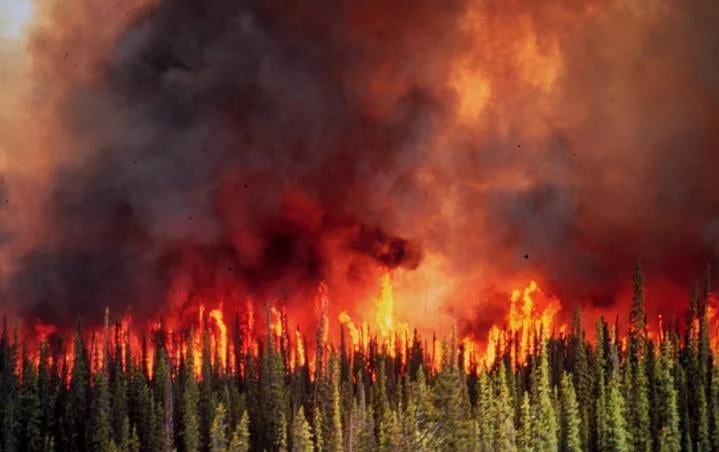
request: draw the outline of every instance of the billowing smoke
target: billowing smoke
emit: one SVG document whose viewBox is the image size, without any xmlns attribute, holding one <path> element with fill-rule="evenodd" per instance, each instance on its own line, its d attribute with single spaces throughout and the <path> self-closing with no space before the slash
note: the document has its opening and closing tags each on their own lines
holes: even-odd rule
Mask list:
<svg viewBox="0 0 719 452">
<path fill-rule="evenodd" d="M 711 0 L 573 1 L 548 2 L 459 0 L 291 2 L 163 0 L 100 4 L 89 0 L 63 0 L 42 7 L 28 45 L 31 94 L 14 116 L 12 138 L 0 142 L 13 164 L 4 164 L 10 207 L 3 209 L 3 304 L 46 321 L 69 323 L 79 314 L 96 321 L 104 308 L 148 314 L 206 296 L 239 303 L 249 298 L 301 303 L 324 280 L 340 301 L 370 292 L 380 271 L 395 269 L 403 315 L 428 318 L 415 307 L 420 296 L 426 313 L 437 309 L 482 322 L 500 312 L 492 292 L 531 277 L 571 301 L 611 307 L 629 284 L 633 263 L 642 258 L 649 277 L 671 287 L 688 284 L 719 248 L 719 178 L 715 177 L 719 139 L 718 7 Z"/>
</svg>

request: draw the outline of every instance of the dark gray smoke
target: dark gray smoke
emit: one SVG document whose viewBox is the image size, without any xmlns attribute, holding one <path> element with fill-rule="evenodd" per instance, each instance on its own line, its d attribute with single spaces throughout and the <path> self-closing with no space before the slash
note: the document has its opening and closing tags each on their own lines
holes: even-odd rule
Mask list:
<svg viewBox="0 0 719 452">
<path fill-rule="evenodd" d="M 163 305 L 177 279 L 186 280 L 187 296 L 198 291 L 224 297 L 275 295 L 280 292 L 314 290 L 320 281 L 333 277 L 356 280 L 363 266 L 416 268 L 422 256 L 418 245 L 396 228 L 386 229 L 391 220 L 377 203 L 397 188 L 412 196 L 413 174 L 424 159 L 415 145 L 419 132 L 425 133 L 444 106 L 428 86 L 406 86 L 384 111 L 376 111 L 360 77 L 377 64 L 376 58 L 407 58 L 408 51 L 401 42 L 403 21 L 413 19 L 399 15 L 384 36 L 371 36 L 372 30 L 359 29 L 356 37 L 338 21 L 351 5 L 340 2 L 317 12 L 301 7 L 220 0 L 204 2 L 185 0 L 158 3 L 127 26 L 114 42 L 95 80 L 66 93 L 59 108 L 75 145 L 89 150 L 81 158 L 66 165 L 55 175 L 47 205 L 49 243 L 25 254 L 16 264 L 5 295 L 20 302 L 23 309 L 47 321 L 66 324 L 79 314 L 98 320 L 105 304 L 116 310 L 152 311 Z M 349 256 L 345 268 L 335 268 L 340 256 Z M 441 30 L 451 34 L 450 21 Z M 428 25 L 424 20 L 412 27 Z"/>
<path fill-rule="evenodd" d="M 160 0 L 114 13 L 84 0 L 68 0 L 46 9 L 30 46 L 42 114 L 35 119 L 49 157 L 39 182 L 23 194 L 42 193 L 39 221 L 15 224 L 10 237 L 23 243 L 12 257 L 3 292 L 8 303 L 44 320 L 68 323 L 78 314 L 98 320 L 104 306 L 146 314 L 202 296 L 242 303 L 246 298 L 301 299 L 325 279 L 336 291 L 373 284 L 382 268 L 410 268 L 428 286 L 451 286 L 437 303 L 461 316 L 504 309 L 484 309 L 482 290 L 505 290 L 516 281 L 537 278 L 544 287 L 576 301 L 607 308 L 627 288 L 635 260 L 642 259 L 650 279 L 676 286 L 689 284 L 719 247 L 719 180 L 716 176 L 719 140 L 718 8 L 713 1 L 562 1 L 558 2 L 422 0 L 303 2 L 260 2 L 225 0 Z"/>
</svg>

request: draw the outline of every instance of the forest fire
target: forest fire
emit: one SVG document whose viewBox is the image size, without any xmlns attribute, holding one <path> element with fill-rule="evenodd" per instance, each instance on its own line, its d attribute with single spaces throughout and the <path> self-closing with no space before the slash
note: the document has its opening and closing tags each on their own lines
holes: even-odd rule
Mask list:
<svg viewBox="0 0 719 452">
<path fill-rule="evenodd" d="M 151 379 L 157 364 L 156 350 L 162 349 L 173 366 L 180 366 L 182 362 L 191 358 L 195 377 L 202 378 L 203 354 L 207 355 L 210 367 L 221 373 L 232 372 L 245 365 L 237 360 L 244 356 L 258 354 L 258 344 L 263 342 L 262 326 L 257 330 L 252 304 L 247 304 L 242 316 L 235 312 L 235 326 L 226 324 L 222 303 L 215 306 L 203 303 L 198 306 L 196 317 L 188 322 L 170 318 L 149 322 L 145 329 L 127 316 L 111 325 L 107 316 L 104 327 L 88 331 L 81 327 L 80 332 L 89 345 L 89 355 L 92 372 L 102 367 L 106 354 L 117 351 L 120 364 L 124 369 L 131 363 L 142 367 Z M 505 324 L 493 325 L 485 340 L 481 341 L 466 337 L 461 340 L 461 357 L 465 370 L 470 371 L 476 362 L 490 368 L 501 350 L 507 350 L 508 344 L 512 344 L 512 361 L 520 363 L 530 354 L 540 338 L 552 334 L 556 315 L 561 307 L 558 300 L 544 295 L 533 280 L 526 288 L 514 290 L 509 297 Z M 349 353 L 368 356 L 379 349 L 405 366 L 414 341 L 423 340 L 416 334 L 411 337 L 409 325 L 397 318 L 393 305 L 394 296 L 391 274 L 387 273 L 380 280 L 378 293 L 373 303 L 375 323 L 364 321 L 358 324 L 344 311 L 338 315 L 336 324 L 328 319 L 328 329 L 339 328 L 349 336 Z M 308 371 L 314 375 L 315 349 L 306 350 L 306 340 L 297 324 L 294 334 L 290 334 L 287 312 L 276 306 L 267 306 L 267 320 L 264 328 L 274 347 L 285 356 L 288 372 L 309 364 Z M 23 354 L 30 355 L 37 366 L 41 355 L 52 350 L 48 358 L 63 364 L 57 369 L 71 374 L 73 359 L 72 333 L 65 331 L 62 339 L 57 326 L 36 322 L 31 331 L 22 333 Z M 428 367 L 438 371 L 441 361 L 441 351 L 435 342 Z M 317 297 L 320 308 L 325 310 L 320 316 L 327 316 L 328 301 L 325 287 L 321 284 Z M 316 347 L 336 348 L 328 336 L 319 339 Z"/>
<path fill-rule="evenodd" d="M 157 363 L 156 349 L 162 348 L 173 366 L 179 366 L 192 355 L 194 375 L 202 379 L 203 355 L 207 356 L 209 366 L 220 373 L 230 373 L 244 368 L 243 356 L 251 355 L 258 357 L 260 343 L 270 344 L 285 357 L 287 371 L 293 372 L 306 366 L 309 376 L 314 376 L 317 346 L 329 350 L 338 347 L 331 338 L 336 338 L 339 330 L 349 338 L 347 353 L 366 356 L 381 351 L 405 366 L 414 346 L 428 347 L 427 340 L 416 333 L 410 334 L 410 325 L 397 318 L 393 307 L 394 293 L 391 273 L 385 273 L 379 281 L 377 294 L 373 300 L 374 324 L 365 320 L 356 323 L 346 311 L 339 312 L 335 324 L 328 316 L 329 301 L 325 284 L 319 287 L 316 301 L 321 318 L 327 318 L 325 331 L 310 350 L 299 326 L 290 334 L 288 314 L 280 307 L 267 305 L 266 326 L 257 325 L 253 305 L 249 302 L 242 313 L 234 313 L 234 325 L 227 325 L 223 305 L 199 304 L 195 320 L 181 322 L 172 318 L 150 322 L 144 330 L 128 316 L 111 325 L 106 320 L 105 327 L 87 331 L 82 329 L 82 335 L 89 344 L 90 365 L 93 371 L 102 367 L 105 354 L 117 349 L 117 357 L 124 369 L 130 364 L 141 366 L 151 379 Z M 530 281 L 525 287 L 515 289 L 508 295 L 504 321 L 491 325 L 485 338 L 470 336 L 463 337 L 457 342 L 460 363 L 466 372 L 476 372 L 493 367 L 499 357 L 508 354 L 511 364 L 522 366 L 544 339 L 555 338 L 562 340 L 566 337 L 567 323 L 557 323 L 562 307 L 560 300 L 543 292 L 535 281 Z M 36 322 L 30 331 L 21 335 L 23 354 L 28 354 L 37 365 L 43 352 L 50 363 L 58 362 L 57 370 L 70 373 L 74 358 L 70 332 L 66 332 L 63 341 L 57 326 Z M 711 327 L 712 347 L 716 346 L 716 297 L 713 293 L 705 307 L 705 318 Z M 439 371 L 442 361 L 442 348 L 435 338 L 428 353 L 427 368 Z M 656 323 L 647 324 L 648 338 L 658 337 L 663 342 L 667 329 L 660 314 Z M 699 319 L 694 319 L 692 331 L 699 332 Z M 618 339 L 626 347 L 626 336 Z M 264 342 L 263 335 L 272 341 Z"/>
<path fill-rule="evenodd" d="M 305 2 L 240 2 L 232 0 L 49 0 L 37 3 L 32 24 L 11 55 L 0 32 L 2 98 L 0 102 L 0 314 L 9 318 L 0 342 L 0 392 L 10 400 L 31 400 L 53 375 L 62 426 L 43 411 L 42 437 L 23 427 L 0 428 L 0 450 L 36 437 L 46 442 L 35 450 L 111 450 L 109 439 L 90 439 L 86 431 L 102 431 L 72 414 L 93 412 L 101 425 L 106 406 L 132 401 L 113 422 L 113 440 L 123 451 L 136 428 L 146 451 L 209 450 L 212 418 L 223 420 L 225 406 L 244 443 L 260 450 L 287 450 L 287 433 L 302 437 L 309 417 L 318 450 L 342 450 L 333 423 L 346 426 L 345 437 L 377 438 L 377 450 L 435 450 L 412 441 L 437 433 L 448 450 L 514 450 L 501 441 L 462 449 L 455 440 L 462 428 L 490 437 L 473 415 L 484 410 L 494 418 L 520 420 L 525 406 L 533 419 L 551 420 L 552 405 L 590 404 L 582 420 L 583 447 L 538 443 L 522 450 L 652 450 L 643 430 L 670 437 L 676 429 L 668 415 L 632 428 L 632 448 L 615 438 L 625 418 L 602 430 L 594 421 L 620 415 L 620 395 L 627 398 L 628 421 L 642 423 L 638 412 L 660 412 L 666 399 L 680 406 L 692 450 L 719 450 L 697 426 L 719 423 L 719 406 L 688 415 L 691 407 L 719 398 L 719 372 L 711 377 L 719 320 L 709 269 L 691 298 L 687 295 L 704 265 L 719 256 L 718 98 L 716 2 L 711 0 L 517 1 L 442 0 L 332 1 L 318 9 Z M 403 424 L 430 409 L 427 387 L 442 404 L 464 410 L 432 419 L 438 427 Z M 524 430 L 525 437 L 569 440 L 566 419 L 548 435 Z M 1 426 L 18 425 L 12 403 L 0 404 Z M 411 428 L 409 446 L 401 449 L 386 436 Z M 455 397 L 442 392 L 463 382 L 468 393 Z M 622 394 L 618 380 L 647 386 Z M 649 411 L 637 395 L 646 393 L 659 400 Z M 507 413 L 482 398 L 488 395 L 512 407 Z M 202 440 L 185 433 L 201 419 Z M 501 368 L 515 376 L 505 392 Z M 644 286 L 652 301 L 644 305 Z"/>
</svg>

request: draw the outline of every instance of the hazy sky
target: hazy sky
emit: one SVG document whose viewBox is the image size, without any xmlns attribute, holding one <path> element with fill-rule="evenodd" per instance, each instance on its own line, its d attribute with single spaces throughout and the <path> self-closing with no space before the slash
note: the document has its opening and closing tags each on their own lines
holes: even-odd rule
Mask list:
<svg viewBox="0 0 719 452">
<path fill-rule="evenodd" d="M 0 0 L 0 35 L 5 37 L 16 38 L 20 36 L 24 27 L 31 17 L 32 9 L 32 0 Z"/>
</svg>

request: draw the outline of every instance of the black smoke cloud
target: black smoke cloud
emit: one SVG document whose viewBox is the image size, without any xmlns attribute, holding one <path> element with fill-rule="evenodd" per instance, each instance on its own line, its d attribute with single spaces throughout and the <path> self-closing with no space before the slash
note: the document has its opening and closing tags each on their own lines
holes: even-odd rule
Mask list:
<svg viewBox="0 0 719 452">
<path fill-rule="evenodd" d="M 19 303 L 22 310 L 45 321 L 69 324 L 78 314 L 97 322 L 105 305 L 122 313 L 132 306 L 135 313 L 148 313 L 160 307 L 179 278 L 189 293 L 219 291 L 276 297 L 281 292 L 315 290 L 319 282 L 328 278 L 357 280 L 365 268 L 416 268 L 421 258 L 420 245 L 384 219 L 387 212 L 376 210 L 377 201 L 389 190 L 414 191 L 412 176 L 422 161 L 412 145 L 417 134 L 443 106 L 422 83 L 409 84 L 379 111 L 362 87 L 380 58 L 408 56 L 401 42 L 404 22 L 414 28 L 430 25 L 429 18 L 414 18 L 404 10 L 386 12 L 397 16 L 375 36 L 370 29 L 343 30 L 350 3 L 327 5 L 322 13 L 290 5 L 219 0 L 204 2 L 185 0 L 160 2 L 142 12 L 123 28 L 94 70 L 92 80 L 80 83 L 63 93 L 58 112 L 79 158 L 67 160 L 52 177 L 45 218 L 49 237 L 16 261 L 4 296 Z M 371 7 L 365 13 L 382 20 L 383 10 Z"/>
<path fill-rule="evenodd" d="M 502 299 L 481 296 L 483 290 L 506 292 L 509 285 L 532 278 L 571 301 L 611 307 L 628 285 L 633 264 L 641 258 L 650 279 L 685 287 L 716 254 L 718 246 L 719 179 L 715 177 L 719 139 L 719 73 L 717 63 L 719 10 L 713 1 L 476 2 L 468 0 L 281 2 L 158 0 L 117 13 L 84 0 L 67 0 L 46 6 L 32 38 L 35 83 L 45 102 L 35 121 L 52 153 L 49 176 L 18 191 L 8 175 L 9 193 L 36 193 L 42 200 L 38 225 L 15 224 L 8 236 L 23 243 L 10 259 L 3 297 L 9 303 L 44 319 L 67 323 L 79 313 L 99 317 L 103 307 L 153 312 L 169 298 L 203 294 L 241 301 L 245 293 L 260 298 L 286 298 L 288 293 L 312 291 L 320 279 L 335 287 L 376 282 L 375 267 L 410 269 L 425 285 L 452 286 L 437 303 L 458 316 L 476 317 L 503 311 Z"/>
</svg>

